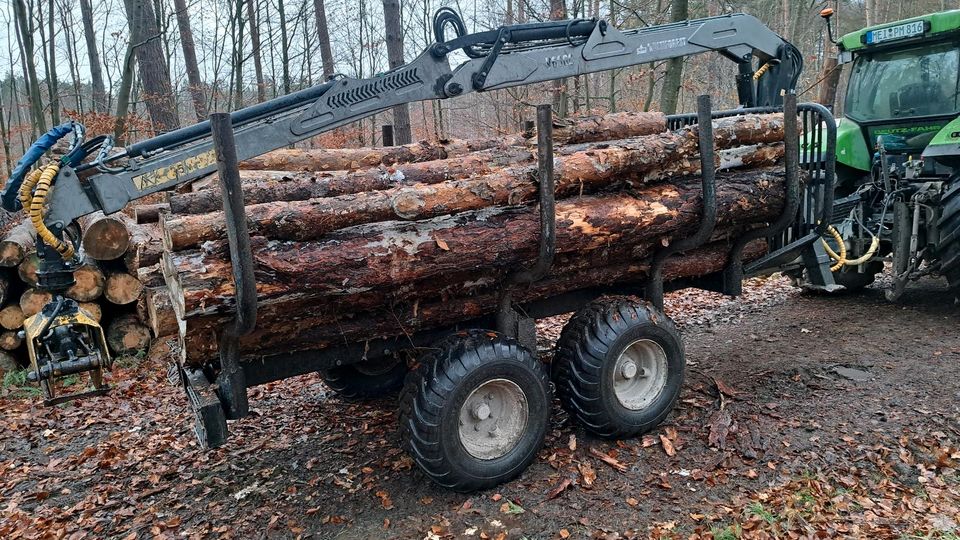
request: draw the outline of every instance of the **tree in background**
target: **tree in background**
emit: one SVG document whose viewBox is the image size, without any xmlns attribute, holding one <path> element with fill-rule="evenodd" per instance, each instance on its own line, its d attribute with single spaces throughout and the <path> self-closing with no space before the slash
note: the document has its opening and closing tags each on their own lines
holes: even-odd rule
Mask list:
<svg viewBox="0 0 960 540">
<path fill-rule="evenodd" d="M 157 130 L 164 131 L 178 128 L 180 124 L 172 92 L 168 68 L 152 3 L 150 0 L 124 0 L 130 32 L 130 36 L 143 89 L 143 97 L 152 120 Z"/>
<path fill-rule="evenodd" d="M 324 0 L 313 0 L 315 11 L 315 18 L 319 43 L 324 78 L 327 79 L 333 76 L 334 72 L 334 60 L 331 45 Z"/>
<path fill-rule="evenodd" d="M 684 58 L 674 58 L 667 61 L 667 70 L 663 82 L 660 101 L 660 110 L 669 115 L 677 113 L 680 89 L 683 81 L 683 76 Z M 671 22 L 677 22 L 689 19 L 689 11 L 688 0 L 672 0 L 671 5 Z"/>
<path fill-rule="evenodd" d="M 188 80 L 188 87 L 192 100 L 196 117 L 199 120 L 205 119 L 208 115 L 206 98 L 197 60 L 195 44 L 191 27 L 189 14 L 187 9 L 186 0 L 173 0 L 174 3 L 185 67 Z"/>
<path fill-rule="evenodd" d="M 400 7 L 399 0 L 383 0 L 383 4 L 385 27 L 385 37 L 389 68 L 393 69 L 404 64 L 403 43 Z M 395 144 L 401 145 L 408 144 L 412 141 L 409 108 L 406 103 L 393 107 L 393 115 Z"/>
</svg>

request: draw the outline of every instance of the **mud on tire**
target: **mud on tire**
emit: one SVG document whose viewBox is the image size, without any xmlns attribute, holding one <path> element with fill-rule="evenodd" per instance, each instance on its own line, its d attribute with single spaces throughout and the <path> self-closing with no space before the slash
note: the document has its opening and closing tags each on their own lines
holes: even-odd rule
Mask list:
<svg viewBox="0 0 960 540">
<path fill-rule="evenodd" d="M 575 314 L 561 332 L 552 368 L 558 395 L 564 408 L 588 430 L 602 437 L 617 438 L 637 436 L 650 430 L 663 421 L 676 404 L 683 381 L 685 360 L 681 339 L 672 321 L 648 303 L 632 297 L 606 297 L 594 302 Z"/>
<path fill-rule="evenodd" d="M 477 330 L 457 334 L 440 341 L 431 352 L 422 358 L 419 367 L 408 375 L 400 397 L 399 420 L 402 445 L 425 474 L 438 484 L 455 491 L 466 492 L 491 487 L 516 477 L 530 464 L 542 446 L 547 429 L 551 402 L 551 392 L 546 367 L 516 341 L 494 332 Z M 472 435 L 472 427 L 480 434 L 506 433 L 501 445 L 487 445 L 483 437 Z M 503 392 L 508 397 L 485 404 L 482 399 Z M 511 410 L 526 410 L 526 415 L 507 414 Z M 521 426 L 516 419 L 525 416 Z"/>
</svg>

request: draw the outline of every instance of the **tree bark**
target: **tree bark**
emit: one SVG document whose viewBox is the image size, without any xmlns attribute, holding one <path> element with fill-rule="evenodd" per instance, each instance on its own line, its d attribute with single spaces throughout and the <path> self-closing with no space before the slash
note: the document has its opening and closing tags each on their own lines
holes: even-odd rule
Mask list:
<svg viewBox="0 0 960 540">
<path fill-rule="evenodd" d="M 383 0 L 385 36 L 389 68 L 394 69 L 404 64 L 403 37 L 403 31 L 401 21 L 401 8 L 399 0 Z M 393 116 L 395 143 L 399 145 L 410 144 L 412 138 L 408 104 L 402 104 L 393 107 Z"/>
<path fill-rule="evenodd" d="M 40 92 L 39 80 L 37 75 L 36 64 L 33 60 L 35 53 L 34 48 L 33 27 L 28 21 L 29 15 L 24 0 L 13 0 L 13 6 L 17 28 L 23 51 L 26 83 L 29 90 L 31 113 L 33 126 L 41 133 L 45 133 L 47 129 L 46 119 L 43 113 L 43 107 Z"/>
<path fill-rule="evenodd" d="M 284 318 L 258 318 L 258 327 L 249 335 L 241 338 L 241 350 L 252 357 L 272 352 L 317 349 L 381 337 L 408 335 L 416 331 L 440 328 L 490 315 L 498 304 L 498 291 L 486 290 L 471 295 L 437 298 L 417 298 L 413 301 L 393 304 L 377 304 L 363 312 L 343 313 L 333 310 Z M 642 283 L 648 272 L 648 261 L 643 260 L 638 262 L 620 263 L 570 272 L 557 269 L 546 278 L 530 286 L 518 290 L 515 300 L 522 303 L 582 288 L 627 283 Z M 669 258 L 664 269 L 664 280 L 671 281 L 685 277 L 703 276 L 721 270 L 726 264 L 730 246 L 724 242 L 718 242 Z M 186 322 L 186 331 L 181 337 L 181 359 L 197 366 L 217 356 L 216 331 L 221 323 L 217 318 Z M 766 252 L 766 243 L 756 240 L 745 248 L 744 260 L 752 260 Z"/>
<path fill-rule="evenodd" d="M 533 204 L 537 195 L 536 165 L 517 165 L 497 170 L 487 175 L 429 185 L 418 185 L 301 201 L 267 203 L 249 206 L 246 211 L 250 233 L 272 239 L 308 241 L 321 238 L 335 230 L 362 224 L 396 219 L 417 220 L 502 205 Z M 698 150 L 697 129 L 691 128 L 676 132 L 611 142 L 599 148 L 559 156 L 553 160 L 557 198 L 598 191 L 616 184 L 642 185 L 649 175 L 664 176 L 664 169 L 675 174 L 695 174 L 699 172 L 699 161 L 692 159 Z M 174 251 L 195 247 L 206 241 L 225 238 L 226 226 L 222 211 L 208 214 L 165 218 L 161 226 L 165 248 Z M 718 148 L 778 141 L 784 138 L 782 115 L 760 117 L 738 117 L 719 120 L 715 129 L 715 143 Z M 740 156 L 740 161 L 752 164 L 769 160 L 769 148 L 760 147 L 761 157 Z M 772 152 L 774 163 L 783 153 Z"/>
<path fill-rule="evenodd" d="M 264 78 L 263 72 L 261 48 L 258 21 L 257 10 L 254 4 L 255 0 L 246 0 L 247 15 L 249 20 L 251 45 L 257 84 L 257 98 L 258 102 L 262 102 L 266 100 L 266 84 Z"/>
<path fill-rule="evenodd" d="M 169 131 L 179 127 L 179 121 L 171 87 L 169 72 L 161 41 L 151 0 L 124 0 L 130 29 L 130 37 L 133 42 L 141 83 L 143 87 L 143 97 L 152 121 L 159 131 Z"/>
<path fill-rule="evenodd" d="M 103 72 L 96 40 L 95 30 L 93 24 L 93 12 L 90 0 L 80 0 L 79 3 L 90 72 L 92 85 L 93 101 L 93 111 L 103 113 L 108 111 L 106 92 L 103 79 Z"/>
<path fill-rule="evenodd" d="M 269 242 L 257 236 L 254 257 L 257 265 L 258 293 L 261 302 L 278 304 L 298 298 L 330 298 L 349 296 L 353 290 L 381 291 L 386 302 L 401 284 L 427 280 L 441 281 L 445 274 L 460 269 L 497 272 L 529 265 L 539 245 L 539 212 L 527 207 L 487 209 L 411 223 L 392 221 L 337 231 L 316 242 Z M 671 183 L 644 187 L 629 195 L 618 193 L 560 201 L 557 205 L 557 254 L 575 253 L 580 256 L 612 246 L 648 249 L 651 244 L 685 236 L 696 227 L 701 207 L 699 181 L 684 178 Z M 219 246 L 207 246 L 202 250 L 164 253 L 163 269 L 178 314 L 182 319 L 232 309 L 234 291 L 231 266 L 221 241 Z M 761 222 L 775 215 L 782 204 L 782 180 L 775 172 L 757 171 L 719 176 L 717 195 L 719 224 Z"/>
<path fill-rule="evenodd" d="M 34 250 L 36 233 L 32 224 L 29 220 L 24 219 L 21 223 L 11 229 L 0 242 L 0 267 L 15 267 L 21 263 L 26 255 L 31 251 Z"/>
<path fill-rule="evenodd" d="M 205 92 L 198 65 L 195 47 L 186 0 L 174 0 L 181 45 L 183 53 L 188 80 L 188 84 L 196 117 L 198 121 L 206 120 L 208 113 Z"/>
<path fill-rule="evenodd" d="M 324 0 L 313 0 L 315 11 L 315 17 L 320 51 L 324 78 L 329 79 L 334 73 L 334 64 L 325 9 Z"/>
<path fill-rule="evenodd" d="M 682 84 L 684 60 L 683 58 L 674 58 L 667 61 L 667 70 L 665 74 L 661 91 L 660 110 L 668 115 L 677 113 L 680 89 Z M 671 0 L 671 22 L 678 22 L 689 19 L 689 11 L 688 0 Z"/>
<path fill-rule="evenodd" d="M 147 315 L 147 324 L 150 328 L 152 333 L 155 337 L 177 334 L 179 330 L 179 326 L 169 291 L 166 287 L 155 287 L 157 288 L 148 289 L 145 296 Z"/>
</svg>

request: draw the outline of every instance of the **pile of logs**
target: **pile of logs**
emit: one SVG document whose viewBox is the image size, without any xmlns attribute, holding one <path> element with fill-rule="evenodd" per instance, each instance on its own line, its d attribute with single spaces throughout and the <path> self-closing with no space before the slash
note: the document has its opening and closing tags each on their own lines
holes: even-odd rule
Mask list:
<svg viewBox="0 0 960 540">
<path fill-rule="evenodd" d="M 375 149 L 280 150 L 242 164 L 241 176 L 256 268 L 259 309 L 256 331 L 240 341 L 243 353 L 252 356 L 404 334 L 492 314 L 505 276 L 534 262 L 539 244 L 536 150 L 531 133 L 508 137 L 426 143 Z M 668 132 L 665 117 L 658 113 L 621 113 L 567 121 L 555 129 L 557 255 L 549 276 L 515 290 L 516 300 L 527 301 L 593 285 L 643 281 L 655 250 L 696 230 L 702 209 L 697 127 Z M 234 315 L 234 289 L 219 182 L 213 177 L 110 216 L 95 215 L 82 219 L 84 264 L 76 270 L 76 284 L 67 294 L 104 323 L 112 350 L 121 354 L 145 348 L 150 340 L 179 343 L 181 360 L 197 365 L 216 358 L 218 329 Z M 718 226 L 708 245 L 671 258 L 665 269 L 666 279 L 699 276 L 723 269 L 732 238 L 779 215 L 784 200 L 782 166 L 784 130 L 782 115 L 753 115 L 715 121 Z M 36 289 L 35 233 L 27 221 L 0 228 L 0 266 L 8 268 L 0 281 L 0 348 L 23 359 L 22 346 L 16 334 L 24 317 L 36 312 L 50 297 Z M 766 244 L 757 241 L 746 248 L 748 258 L 762 255 Z"/>
<path fill-rule="evenodd" d="M 83 310 L 104 327 L 109 346 L 115 355 L 129 354 L 147 348 L 151 338 L 149 331 L 137 314 L 138 305 L 146 309 L 144 287 L 137 275 L 139 265 L 150 262 L 157 263 L 161 255 L 158 225 L 138 225 L 128 215 L 121 213 L 105 216 L 101 213 L 82 218 L 80 224 L 85 234 L 81 258 L 74 272 L 75 284 L 64 294 L 78 302 Z M 37 288 L 38 259 L 35 248 L 36 233 L 32 224 L 21 212 L 11 216 L 0 237 L 0 333 L 0 366 L 25 365 L 28 361 L 24 340 L 19 336 L 25 319 L 39 312 L 52 298 L 50 293 Z"/>
</svg>

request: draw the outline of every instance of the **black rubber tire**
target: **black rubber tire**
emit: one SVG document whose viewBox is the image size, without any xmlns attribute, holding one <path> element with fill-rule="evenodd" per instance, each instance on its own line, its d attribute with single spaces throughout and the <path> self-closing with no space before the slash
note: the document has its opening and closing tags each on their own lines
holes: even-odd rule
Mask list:
<svg viewBox="0 0 960 540">
<path fill-rule="evenodd" d="M 352 364 L 319 371 L 319 373 L 324 381 L 339 397 L 349 400 L 361 400 L 382 397 L 396 392 L 402 388 L 408 370 L 406 363 L 402 358 L 395 358 L 396 363 L 384 371 L 367 371 L 364 366 Z"/>
<path fill-rule="evenodd" d="M 839 270 L 832 273 L 836 284 L 844 286 L 845 290 L 851 292 L 856 292 L 865 288 L 875 282 L 877 275 L 883 271 L 883 263 L 879 261 L 875 261 L 867 263 L 864 273 L 858 272 L 857 267 L 853 266 L 845 266 Z"/>
<path fill-rule="evenodd" d="M 629 438 L 648 432 L 662 422 L 674 407 L 679 397 L 684 377 L 685 360 L 681 337 L 672 321 L 649 303 L 632 297 L 606 297 L 595 301 L 577 313 L 564 327 L 559 338 L 552 368 L 558 395 L 564 408 L 585 428 L 596 435 L 609 438 Z M 666 355 L 667 373 L 664 388 L 649 406 L 640 410 L 631 410 L 621 404 L 613 389 L 613 372 L 617 360 L 625 349 L 636 340 L 645 338 L 654 341 L 661 346 Z"/>
<path fill-rule="evenodd" d="M 476 330 L 456 334 L 439 342 L 431 352 L 421 359 L 420 366 L 408 375 L 400 398 L 399 411 L 400 437 L 404 448 L 428 477 L 439 485 L 460 492 L 468 492 L 495 486 L 519 475 L 533 460 L 543 444 L 548 426 L 552 396 L 546 367 L 516 341 L 491 331 Z M 461 406 L 475 388 L 492 379 L 509 379 L 521 388 L 526 398 L 529 412 L 525 431 L 513 448 L 501 457 L 485 460 L 470 455 L 461 442 L 459 432 L 459 415 Z"/>
<path fill-rule="evenodd" d="M 940 261 L 940 272 L 947 280 L 955 295 L 960 293 L 960 177 L 953 177 L 950 185 L 941 198 L 941 215 L 938 222 L 939 238 L 937 250 Z"/>
</svg>

